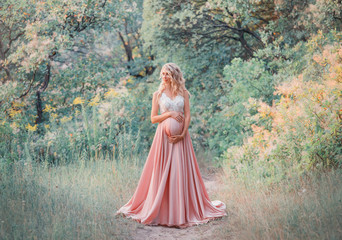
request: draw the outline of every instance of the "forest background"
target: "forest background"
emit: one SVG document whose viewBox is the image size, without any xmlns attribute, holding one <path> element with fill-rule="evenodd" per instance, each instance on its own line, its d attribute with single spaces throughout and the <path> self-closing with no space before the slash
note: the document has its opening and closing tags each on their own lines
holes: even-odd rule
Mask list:
<svg viewBox="0 0 342 240">
<path fill-rule="evenodd" d="M 341 206 L 341 183 L 342 145 L 341 121 L 342 117 L 342 3 L 338 0 L 232 0 L 228 1 L 142 0 L 99 1 L 83 0 L 66 1 L 58 0 L 39 1 L 35 0 L 2 0 L 0 7 L 0 163 L 1 188 L 5 196 L 1 201 L 2 212 L 0 216 L 2 237 L 24 236 L 66 236 L 70 229 L 80 229 L 77 236 L 107 237 L 106 231 L 96 232 L 101 222 L 97 223 L 94 215 L 115 209 L 131 195 L 147 156 L 157 125 L 152 125 L 150 120 L 152 93 L 158 89 L 161 65 L 174 61 L 182 70 L 190 93 L 191 121 L 189 130 L 195 149 L 203 161 L 221 169 L 228 185 L 233 181 L 244 186 L 246 196 L 253 189 L 263 189 L 267 192 L 285 183 L 284 195 L 296 188 L 303 190 L 303 185 L 287 184 L 295 178 L 298 184 L 308 175 L 313 183 L 327 174 L 326 182 L 336 181 L 335 188 L 322 188 L 327 194 L 315 190 L 316 197 L 322 194 L 331 200 L 330 210 L 322 214 L 320 205 L 315 206 L 319 223 L 325 215 L 330 222 L 324 225 L 309 224 L 308 231 L 300 236 L 291 227 L 310 221 L 304 217 L 293 224 L 293 211 L 266 231 L 261 223 L 251 233 L 242 227 L 249 219 L 234 221 L 237 228 L 227 225 L 228 232 L 243 232 L 249 237 L 277 236 L 281 238 L 322 237 L 334 238 L 342 235 Z M 87 170 L 92 177 L 99 168 L 108 177 L 103 180 L 117 187 L 109 196 L 103 197 L 105 189 L 100 180 L 88 191 L 92 195 L 102 188 L 103 208 L 84 213 L 88 202 L 72 188 L 65 174 L 70 171 Z M 56 219 L 58 203 L 68 191 L 74 197 L 73 204 L 85 201 L 70 217 L 68 227 L 62 224 L 67 213 L 62 211 Z M 129 237 L 130 231 L 121 227 L 110 215 L 106 215 L 108 230 L 118 238 Z M 41 223 L 38 219 L 45 221 L 45 230 L 37 230 Z M 61 190 L 62 183 L 51 185 L 51 180 L 64 182 L 65 188 Z M 23 208 L 29 201 L 34 210 Z M 71 216 L 89 220 L 78 222 Z M 266 216 L 262 216 L 263 222 L 272 222 Z M 50 199 L 51 191 L 56 194 L 54 200 Z M 284 231 L 286 225 L 293 231 Z M 229 202 L 228 189 L 224 190 Z M 47 195 L 50 200 L 41 202 Z M 37 213 L 45 208 L 47 213 Z M 327 204 L 327 198 L 319 200 Z M 90 229 L 86 222 L 92 222 Z"/>
</svg>

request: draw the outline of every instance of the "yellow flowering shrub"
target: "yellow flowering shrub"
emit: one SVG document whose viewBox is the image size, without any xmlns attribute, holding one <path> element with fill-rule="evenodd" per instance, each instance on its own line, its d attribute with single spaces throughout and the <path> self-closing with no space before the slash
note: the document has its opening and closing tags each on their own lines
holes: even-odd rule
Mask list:
<svg viewBox="0 0 342 240">
<path fill-rule="evenodd" d="M 271 118 L 271 130 L 262 126 L 252 125 L 253 135 L 247 138 L 243 146 L 229 148 L 225 154 L 226 163 L 235 173 L 244 175 L 254 173 L 255 177 L 260 179 L 269 177 L 270 181 L 295 172 L 300 173 L 310 169 L 317 169 L 342 166 L 342 134 L 341 130 L 342 112 L 342 44 L 326 45 L 321 53 L 314 54 L 309 69 L 318 67 L 322 68 L 321 74 L 312 78 L 310 75 L 300 74 L 294 78 L 277 86 L 274 95 L 280 95 L 280 100 L 271 106 L 259 100 L 257 118 Z"/>
</svg>

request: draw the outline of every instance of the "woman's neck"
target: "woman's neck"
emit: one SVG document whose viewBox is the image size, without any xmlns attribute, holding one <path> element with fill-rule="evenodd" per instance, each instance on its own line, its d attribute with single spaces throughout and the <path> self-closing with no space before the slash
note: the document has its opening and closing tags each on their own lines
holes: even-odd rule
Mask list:
<svg viewBox="0 0 342 240">
<path fill-rule="evenodd" d="M 166 91 L 172 93 L 170 84 L 168 84 L 167 86 L 166 84 L 164 91 Z"/>
</svg>

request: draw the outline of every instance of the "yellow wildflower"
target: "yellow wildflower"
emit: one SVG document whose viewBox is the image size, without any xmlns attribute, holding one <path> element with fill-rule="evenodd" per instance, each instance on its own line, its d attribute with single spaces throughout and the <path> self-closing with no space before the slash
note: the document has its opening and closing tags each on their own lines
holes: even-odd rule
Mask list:
<svg viewBox="0 0 342 240">
<path fill-rule="evenodd" d="M 33 126 L 32 126 L 28 123 L 26 127 L 26 129 L 28 129 L 30 131 L 36 131 L 37 129 L 37 124 L 36 124 Z"/>
<path fill-rule="evenodd" d="M 146 70 L 144 68 L 140 73 L 139 71 L 139 75 L 144 76 L 146 76 Z"/>
<path fill-rule="evenodd" d="M 49 112 L 55 110 L 57 109 L 53 107 L 52 107 L 48 104 L 47 104 L 43 111 L 45 112 Z"/>
<path fill-rule="evenodd" d="M 6 120 L 3 120 L 1 124 L 2 125 L 4 125 L 6 122 Z"/>
<path fill-rule="evenodd" d="M 110 88 L 109 91 L 104 94 L 105 98 L 113 98 L 119 95 L 119 93 L 114 90 L 116 89 Z"/>
<path fill-rule="evenodd" d="M 72 121 L 72 116 L 68 117 L 65 116 L 59 120 L 63 123 L 70 121 L 71 119 Z"/>
<path fill-rule="evenodd" d="M 95 106 L 99 104 L 100 99 L 100 95 L 99 94 L 97 95 L 90 101 L 89 106 Z"/>
<path fill-rule="evenodd" d="M 21 107 L 25 105 L 23 102 L 19 103 L 17 102 L 13 102 L 13 106 L 16 107 Z"/>
<path fill-rule="evenodd" d="M 58 117 L 58 114 L 56 113 L 52 113 L 51 116 L 54 120 L 55 119 Z"/>
<path fill-rule="evenodd" d="M 23 111 L 21 110 L 15 110 L 14 108 L 10 108 L 9 110 L 9 114 L 12 118 L 19 114 L 19 113 Z"/>
<path fill-rule="evenodd" d="M 44 127 L 47 129 L 51 128 L 50 127 L 50 125 L 48 124 L 44 124 Z"/>
<path fill-rule="evenodd" d="M 74 99 L 73 104 L 73 105 L 82 104 L 84 103 L 84 99 L 82 97 L 78 97 Z"/>
</svg>

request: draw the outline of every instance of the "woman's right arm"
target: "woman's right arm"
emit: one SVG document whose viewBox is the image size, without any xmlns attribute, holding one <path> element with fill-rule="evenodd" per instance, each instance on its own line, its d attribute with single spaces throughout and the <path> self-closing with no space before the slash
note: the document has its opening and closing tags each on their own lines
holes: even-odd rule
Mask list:
<svg viewBox="0 0 342 240">
<path fill-rule="evenodd" d="M 151 116 L 151 120 L 152 124 L 161 122 L 168 118 L 172 116 L 171 112 L 164 112 L 163 114 L 159 115 L 158 114 L 158 101 L 157 96 L 158 92 L 156 92 L 153 94 L 152 105 Z"/>
</svg>

